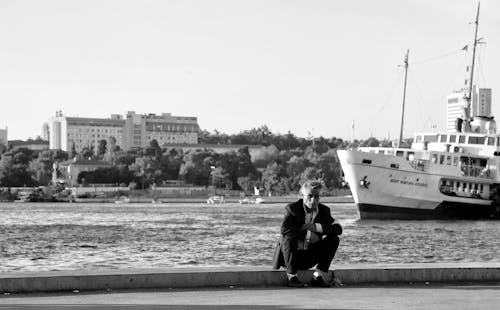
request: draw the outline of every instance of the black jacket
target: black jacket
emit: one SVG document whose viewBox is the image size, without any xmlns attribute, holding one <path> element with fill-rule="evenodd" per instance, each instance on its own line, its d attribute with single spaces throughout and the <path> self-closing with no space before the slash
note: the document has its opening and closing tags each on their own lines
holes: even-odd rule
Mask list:
<svg viewBox="0 0 500 310">
<path fill-rule="evenodd" d="M 285 215 L 281 227 L 281 235 L 297 238 L 299 240 L 304 240 L 307 232 L 308 231 L 301 228 L 305 222 L 305 212 L 302 199 L 301 199 L 293 203 L 289 204 L 285 207 Z M 313 222 L 321 224 L 323 231 L 322 235 L 342 235 L 342 229 L 339 224 L 334 224 L 334 219 L 331 215 L 330 208 L 320 203 L 318 206 L 318 212 Z"/>
<path fill-rule="evenodd" d="M 301 199 L 293 203 L 289 204 L 285 207 L 285 215 L 281 227 L 281 235 L 274 252 L 273 259 L 273 269 L 278 269 L 282 266 L 285 266 L 281 246 L 281 241 L 284 236 L 295 238 L 298 240 L 304 240 L 308 231 L 301 228 L 305 222 L 305 212 L 302 199 Z M 323 232 L 319 235 L 342 235 L 342 228 L 339 224 L 334 223 L 334 219 L 331 215 L 330 208 L 320 203 L 318 206 L 318 213 L 312 222 L 321 224 Z"/>
</svg>

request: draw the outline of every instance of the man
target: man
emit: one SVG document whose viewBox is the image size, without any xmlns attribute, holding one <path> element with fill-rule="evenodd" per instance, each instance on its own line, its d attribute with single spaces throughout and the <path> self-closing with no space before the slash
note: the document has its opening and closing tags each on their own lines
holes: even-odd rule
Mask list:
<svg viewBox="0 0 500 310">
<path fill-rule="evenodd" d="M 320 195 L 322 184 L 317 181 L 308 181 L 303 184 L 300 190 L 300 195 L 301 199 L 293 203 L 289 204 L 285 207 L 285 215 L 281 227 L 281 237 L 273 259 L 274 269 L 278 269 L 282 266 L 286 267 L 288 282 L 288 286 L 295 287 L 304 287 L 305 285 L 298 280 L 297 271 L 308 269 L 316 265 L 311 285 L 315 287 L 330 287 L 331 285 L 324 280 L 328 274 L 329 267 L 333 259 L 339 244 L 339 240 L 338 235 L 342 235 L 342 228 L 339 224 L 335 223 L 328 207 L 319 203 Z"/>
</svg>

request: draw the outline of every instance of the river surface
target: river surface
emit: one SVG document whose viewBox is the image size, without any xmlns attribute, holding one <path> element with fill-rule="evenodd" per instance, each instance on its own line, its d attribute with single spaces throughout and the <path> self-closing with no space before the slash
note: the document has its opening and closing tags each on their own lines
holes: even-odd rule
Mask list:
<svg viewBox="0 0 500 310">
<path fill-rule="evenodd" d="M 270 266 L 274 247 L 279 235 L 279 229 L 284 212 L 284 204 L 241 205 L 232 203 L 216 205 L 190 203 L 158 204 L 130 204 L 0 203 L 0 271 L 38 271 L 145 268 L 191 266 Z M 340 246 L 333 264 L 390 263 L 462 262 L 500 262 L 500 221 L 396 221 L 360 220 L 353 204 L 327 204 L 332 210 L 333 215 L 344 228 Z"/>
</svg>

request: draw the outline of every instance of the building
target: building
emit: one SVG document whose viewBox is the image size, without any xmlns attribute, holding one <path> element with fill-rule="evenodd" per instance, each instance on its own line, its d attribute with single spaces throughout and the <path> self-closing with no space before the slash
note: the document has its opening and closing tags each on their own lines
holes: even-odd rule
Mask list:
<svg viewBox="0 0 500 310">
<path fill-rule="evenodd" d="M 133 111 L 129 111 L 126 116 L 124 133 L 124 149 L 137 148 L 143 148 L 148 146 L 150 141 L 155 139 L 160 146 L 175 144 L 197 144 L 199 128 L 196 117 L 191 117 L 173 116 L 169 113 L 162 113 L 161 115 L 149 114 L 137 114 Z"/>
<path fill-rule="evenodd" d="M 42 125 L 42 129 L 41 127 L 42 133 L 41 138 L 44 140 L 49 141 L 49 124 L 46 122 L 45 121 Z"/>
<path fill-rule="evenodd" d="M 463 112 L 467 105 L 464 90 L 454 92 L 447 97 L 447 120 L 446 127 L 448 132 L 457 132 L 457 119 L 460 119 L 464 117 Z M 471 116 L 475 117 L 492 118 L 491 107 L 491 97 L 492 93 L 490 88 L 480 88 L 474 87 L 473 90 L 471 108 Z"/>
<path fill-rule="evenodd" d="M 28 149 L 35 151 L 40 151 L 49 149 L 49 142 L 45 140 L 41 139 L 29 139 L 25 141 L 19 140 L 12 140 L 8 142 L 9 146 L 13 149 L 25 148 Z"/>
<path fill-rule="evenodd" d="M 8 131 L 7 127 L 4 129 L 0 129 L 0 144 L 5 146 L 7 149 L 8 143 Z"/>
<path fill-rule="evenodd" d="M 85 148 L 96 149 L 99 144 L 99 141 L 104 140 L 108 141 L 113 138 L 115 141 L 115 145 L 125 150 L 137 147 L 142 148 L 148 146 L 151 140 L 156 139 L 159 145 L 175 143 L 197 143 L 199 129 L 196 117 L 185 117 L 173 116 L 169 113 L 165 113 L 161 115 L 149 114 L 137 114 L 132 111 L 127 113 L 126 118 L 124 118 L 120 115 L 114 114 L 109 118 L 92 118 L 70 117 L 64 116 L 61 111 L 57 111 L 56 116 L 50 119 L 48 124 L 49 128 L 49 133 L 50 149 L 60 149 L 65 151 L 69 151 L 74 147 L 76 152 L 80 152 Z"/>
<path fill-rule="evenodd" d="M 55 162 L 53 169 L 53 183 L 62 182 L 69 187 L 78 185 L 78 176 L 80 172 L 85 171 L 94 171 L 100 168 L 106 168 L 111 167 L 109 163 L 105 161 L 78 159 L 76 158 L 71 160 L 57 164 Z"/>
</svg>

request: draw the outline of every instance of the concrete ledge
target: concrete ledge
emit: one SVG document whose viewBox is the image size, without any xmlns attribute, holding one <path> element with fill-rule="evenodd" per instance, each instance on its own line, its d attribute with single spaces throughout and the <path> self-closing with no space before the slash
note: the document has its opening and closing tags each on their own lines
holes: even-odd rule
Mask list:
<svg viewBox="0 0 500 310">
<path fill-rule="evenodd" d="M 182 268 L 160 269 L 81 271 L 64 271 L 29 273 L 5 273 L 0 275 L 0 292 L 15 292 L 19 293 L 34 292 L 70 291 L 77 290 L 82 291 L 115 289 L 142 289 L 155 288 L 159 289 L 180 288 L 224 287 L 233 286 L 286 286 L 286 275 L 284 271 L 274 271 L 267 267 L 240 268 Z M 403 283 L 444 282 L 500 282 L 500 263 L 492 264 L 419 264 L 397 265 L 362 265 L 336 266 L 335 276 L 347 285 L 379 284 L 383 285 Z M 312 270 L 299 272 L 299 277 L 304 282 L 310 281 Z"/>
</svg>

